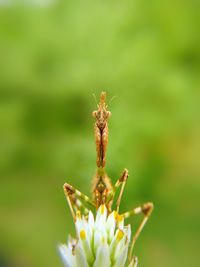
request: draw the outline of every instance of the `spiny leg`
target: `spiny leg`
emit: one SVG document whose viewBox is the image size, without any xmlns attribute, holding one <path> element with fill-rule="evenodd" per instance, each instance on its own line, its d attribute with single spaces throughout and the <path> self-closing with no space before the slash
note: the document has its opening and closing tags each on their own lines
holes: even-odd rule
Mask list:
<svg viewBox="0 0 200 267">
<path fill-rule="evenodd" d="M 81 211 L 84 216 L 87 216 L 89 213 L 89 211 L 82 202 L 83 201 L 81 201 L 74 196 L 76 195 L 73 195 L 74 200 L 73 201 L 72 203 L 74 208 L 75 212 L 80 211 Z"/>
<path fill-rule="evenodd" d="M 128 170 L 126 169 L 125 168 L 122 174 L 115 184 L 112 190 L 108 196 L 107 199 L 107 203 L 109 203 L 114 197 L 116 192 L 119 187 L 120 185 L 121 187 L 120 191 L 116 204 L 116 208 L 117 212 L 119 211 L 119 207 L 121 202 L 121 200 L 125 186 L 126 182 L 128 178 Z"/>
<path fill-rule="evenodd" d="M 70 193 L 65 191 L 65 195 L 71 212 L 72 216 L 75 222 L 76 218 L 76 216 L 77 212 L 78 212 L 82 214 L 86 217 L 88 216 L 89 212 L 89 211 L 82 202 L 81 200 L 76 197 L 74 193 Z"/>
<path fill-rule="evenodd" d="M 73 202 L 71 196 L 70 198 L 70 193 L 68 192 L 64 186 L 63 185 L 65 195 L 66 197 L 66 199 L 68 203 L 68 205 L 70 209 L 70 211 L 74 221 L 75 221 L 76 217 L 73 206 Z"/>
<path fill-rule="evenodd" d="M 102 155 L 101 148 L 101 134 L 100 130 L 95 123 L 94 130 L 95 137 L 96 149 L 97 158 L 96 161 L 97 167 L 100 167 L 101 163 L 101 153 Z"/>
<path fill-rule="evenodd" d="M 131 261 L 132 254 L 135 243 L 141 232 L 149 218 L 153 210 L 153 203 L 149 202 L 143 205 L 136 208 L 128 212 L 126 212 L 123 214 L 122 215 L 125 219 L 130 217 L 130 216 L 142 213 L 144 214 L 144 217 L 142 221 L 137 229 L 135 234 L 132 239 L 130 251 L 129 249 L 129 260 Z"/>
<path fill-rule="evenodd" d="M 71 185 L 67 183 L 65 183 L 63 187 L 64 187 L 64 191 L 66 191 L 66 190 L 71 193 L 74 193 L 75 194 L 77 198 L 79 198 L 83 200 L 87 203 L 93 207 L 95 207 L 95 204 L 89 197 L 78 190 Z"/>
<path fill-rule="evenodd" d="M 79 199 L 79 198 L 81 199 L 93 207 L 95 207 L 95 205 L 91 199 L 87 196 L 79 191 L 69 184 L 65 183 L 63 186 L 64 191 L 70 210 L 73 218 L 75 221 L 75 214 L 74 210 L 76 210 L 80 208 L 81 207 L 84 211 L 84 213 L 88 213 L 88 210 Z"/>
<path fill-rule="evenodd" d="M 120 186 L 121 184 L 121 187 L 119 195 L 116 203 L 116 209 L 118 214 L 119 210 L 119 209 L 122 197 L 124 190 L 128 177 L 128 171 L 129 170 L 125 169 L 122 175 L 118 181 L 117 182 L 117 186 Z"/>
<path fill-rule="evenodd" d="M 102 140 L 102 156 L 101 154 L 102 160 L 101 158 L 102 162 L 102 166 L 105 167 L 106 161 L 106 152 L 108 141 L 108 127 L 107 122 L 103 130 L 101 140 L 102 138 L 101 142 Z"/>
</svg>

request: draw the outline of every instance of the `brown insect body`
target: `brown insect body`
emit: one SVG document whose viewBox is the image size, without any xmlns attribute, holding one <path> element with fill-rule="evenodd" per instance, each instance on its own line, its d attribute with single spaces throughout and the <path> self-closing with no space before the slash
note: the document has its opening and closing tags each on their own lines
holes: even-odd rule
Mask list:
<svg viewBox="0 0 200 267">
<path fill-rule="evenodd" d="M 111 114 L 111 112 L 107 110 L 107 106 L 105 102 L 106 98 L 106 93 L 104 92 L 101 93 L 100 102 L 98 106 L 97 104 L 98 110 L 93 112 L 93 116 L 95 119 L 94 131 L 95 137 L 96 147 L 97 159 L 96 161 L 97 167 L 104 167 L 106 162 L 105 160 L 107 144 L 108 144 L 108 120 Z"/>
<path fill-rule="evenodd" d="M 93 185 L 92 190 L 95 202 L 97 208 L 102 204 L 107 204 L 108 209 L 110 205 L 110 203 L 106 203 L 107 197 L 107 195 L 111 192 L 112 188 L 112 185 L 108 176 L 105 171 L 106 157 L 106 152 L 108 141 L 108 120 L 111 114 L 111 112 L 107 110 L 106 99 L 106 93 L 102 91 L 100 99 L 100 103 L 97 105 L 98 109 L 98 110 L 93 112 L 93 117 L 94 117 L 96 121 L 95 122 L 94 129 L 96 148 L 97 158 L 96 162 L 97 166 L 97 172 L 93 180 Z"/>
</svg>

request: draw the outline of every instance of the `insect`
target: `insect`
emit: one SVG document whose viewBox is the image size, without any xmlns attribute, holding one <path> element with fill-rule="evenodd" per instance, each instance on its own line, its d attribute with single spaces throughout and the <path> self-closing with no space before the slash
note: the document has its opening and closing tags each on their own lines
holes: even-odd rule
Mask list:
<svg viewBox="0 0 200 267">
<path fill-rule="evenodd" d="M 125 219 L 137 214 L 143 214 L 143 218 L 136 231 L 132 238 L 131 247 L 129 251 L 129 259 L 131 260 L 133 248 L 136 241 L 139 235 L 147 221 L 152 212 L 153 208 L 153 203 L 149 202 L 123 213 L 119 214 L 119 210 L 121 201 L 126 183 L 128 178 L 128 170 L 125 168 L 121 175 L 114 185 L 112 185 L 111 181 L 107 174 L 105 170 L 106 160 L 106 151 L 108 143 L 108 121 L 111 114 L 106 103 L 106 93 L 102 92 L 100 96 L 100 101 L 97 106 L 97 110 L 92 113 L 95 120 L 94 128 L 94 132 L 96 147 L 96 156 L 97 154 L 96 162 L 97 168 L 96 173 L 93 179 L 92 194 L 92 199 L 75 188 L 71 185 L 67 183 L 64 184 L 64 191 L 73 219 L 76 220 L 76 212 L 81 211 L 83 215 L 87 217 L 89 210 L 86 206 L 86 202 L 90 206 L 97 209 L 103 204 L 107 207 L 109 213 L 112 209 L 113 200 L 119 188 L 119 192 L 116 203 L 116 208 L 117 216 Z"/>
</svg>

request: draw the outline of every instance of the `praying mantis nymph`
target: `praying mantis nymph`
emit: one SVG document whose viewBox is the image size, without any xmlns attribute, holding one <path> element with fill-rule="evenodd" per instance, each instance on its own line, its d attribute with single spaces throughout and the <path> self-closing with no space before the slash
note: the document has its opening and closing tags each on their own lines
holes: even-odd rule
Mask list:
<svg viewBox="0 0 200 267">
<path fill-rule="evenodd" d="M 93 179 L 92 194 L 92 198 L 90 198 L 69 184 L 65 183 L 63 187 L 64 187 L 64 192 L 69 205 L 70 210 L 72 214 L 72 217 L 76 220 L 76 211 L 82 211 L 83 215 L 87 217 L 89 210 L 83 202 L 87 203 L 89 205 L 94 208 L 98 209 L 101 205 L 105 205 L 108 209 L 108 213 L 112 211 L 112 206 L 114 198 L 118 188 L 120 188 L 116 203 L 116 210 L 117 216 L 125 219 L 131 216 L 142 213 L 144 215 L 142 220 L 135 233 L 133 236 L 129 253 L 129 261 L 132 257 L 132 253 L 135 242 L 147 221 L 152 212 L 153 208 L 153 203 L 149 202 L 142 205 L 124 213 L 119 214 L 119 209 L 121 200 L 128 177 L 128 170 L 125 168 L 121 175 L 113 186 L 105 170 L 106 160 L 106 151 L 108 143 L 108 120 L 111 115 L 111 111 L 108 111 L 108 107 L 106 104 L 106 93 L 102 92 L 100 97 L 100 101 L 97 107 L 98 109 L 92 113 L 92 114 L 95 119 L 94 131 L 96 147 L 96 153 L 97 157 L 96 161 L 97 169 L 96 173 Z"/>
</svg>

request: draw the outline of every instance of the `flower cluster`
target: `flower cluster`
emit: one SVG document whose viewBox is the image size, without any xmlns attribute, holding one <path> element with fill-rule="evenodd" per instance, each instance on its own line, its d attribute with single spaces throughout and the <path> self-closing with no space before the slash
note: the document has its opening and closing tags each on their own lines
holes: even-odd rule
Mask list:
<svg viewBox="0 0 200 267">
<path fill-rule="evenodd" d="M 101 205 L 97 211 L 96 217 L 95 219 L 91 211 L 90 211 L 87 218 L 81 216 L 80 212 L 77 212 L 75 224 L 76 228 L 77 239 L 69 238 L 67 245 L 63 244 L 59 245 L 59 250 L 65 267 L 91 267 L 89 266 L 98 267 L 124 267 L 126 263 L 131 234 L 131 230 L 130 225 L 124 227 L 124 218 L 115 211 L 114 211 L 108 215 L 105 205 Z M 137 263 L 134 257 L 127 267 L 136 267 Z"/>
</svg>

